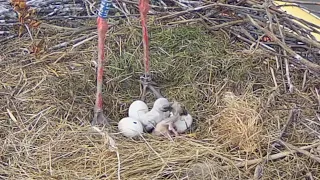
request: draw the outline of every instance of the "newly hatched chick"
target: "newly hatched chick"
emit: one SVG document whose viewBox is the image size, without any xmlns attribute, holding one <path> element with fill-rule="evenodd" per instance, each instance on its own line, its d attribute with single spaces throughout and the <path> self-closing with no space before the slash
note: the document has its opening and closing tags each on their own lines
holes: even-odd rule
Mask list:
<svg viewBox="0 0 320 180">
<path fill-rule="evenodd" d="M 150 132 L 156 125 L 157 124 L 164 119 L 169 117 L 170 113 L 170 105 L 169 101 L 165 98 L 158 98 L 155 102 L 152 109 L 148 112 L 139 117 L 139 119 L 138 120 L 144 125 L 147 132 Z"/>
<path fill-rule="evenodd" d="M 175 129 L 174 124 L 174 123 L 181 118 L 182 115 L 187 115 L 187 112 L 183 106 L 179 103 L 175 101 L 172 103 L 170 103 L 170 107 L 172 114 L 173 115 L 165 119 L 158 123 L 152 133 L 153 135 L 160 136 L 158 135 L 170 136 L 170 131 L 172 131 L 177 137 L 178 133 Z"/>
<path fill-rule="evenodd" d="M 192 116 L 188 113 L 185 115 L 183 115 L 179 117 L 177 121 L 175 121 L 174 125 L 177 132 L 180 133 L 184 133 L 191 125 L 193 121 L 193 120 Z M 172 113 L 171 116 L 173 115 Z"/>
<path fill-rule="evenodd" d="M 131 117 L 138 120 L 145 114 L 149 111 L 148 107 L 146 103 L 140 100 L 137 100 L 133 102 L 129 107 L 128 113 L 128 117 Z"/>
<path fill-rule="evenodd" d="M 121 119 L 118 124 L 118 128 L 120 132 L 120 133 L 127 137 L 131 138 L 139 136 L 143 133 L 143 127 L 140 121 L 137 120 L 133 118 L 129 117 L 124 117 L 126 118 Z"/>
</svg>

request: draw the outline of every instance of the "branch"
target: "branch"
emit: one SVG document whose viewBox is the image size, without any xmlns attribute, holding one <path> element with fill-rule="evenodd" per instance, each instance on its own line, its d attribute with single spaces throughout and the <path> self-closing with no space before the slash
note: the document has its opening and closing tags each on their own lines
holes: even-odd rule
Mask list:
<svg viewBox="0 0 320 180">
<path fill-rule="evenodd" d="M 312 70 L 318 73 L 320 72 L 320 66 L 311 62 L 304 58 L 299 55 L 290 48 L 285 44 L 280 41 L 275 35 L 268 30 L 262 27 L 254 20 L 247 14 L 247 16 L 252 24 L 257 28 L 260 30 L 261 30 L 266 34 L 284 49 L 293 57 L 299 62 L 307 67 Z"/>
<path fill-rule="evenodd" d="M 278 140 L 279 142 L 285 146 L 286 146 L 294 151 L 301 153 L 318 162 L 319 164 L 320 162 L 320 158 L 318 156 L 314 155 L 307 151 L 303 149 L 299 149 L 299 148 L 294 146 L 291 144 L 285 142 L 281 140 Z"/>
</svg>

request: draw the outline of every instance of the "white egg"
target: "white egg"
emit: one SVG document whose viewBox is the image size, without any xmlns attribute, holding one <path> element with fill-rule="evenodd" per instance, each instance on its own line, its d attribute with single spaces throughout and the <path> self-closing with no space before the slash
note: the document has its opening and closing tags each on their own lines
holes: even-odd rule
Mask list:
<svg viewBox="0 0 320 180">
<path fill-rule="evenodd" d="M 148 107 L 146 103 L 140 100 L 137 100 L 133 102 L 130 106 L 128 112 L 128 116 L 138 120 L 145 114 L 148 112 Z"/>
<path fill-rule="evenodd" d="M 143 133 L 143 127 L 140 121 L 139 121 L 135 119 L 130 117 L 126 117 L 126 118 L 121 119 L 118 124 L 118 128 L 120 132 L 121 133 L 125 136 L 131 138 L 139 136 Z"/>
<path fill-rule="evenodd" d="M 193 121 L 193 119 L 191 115 L 189 114 L 185 116 L 182 116 L 174 123 L 176 131 L 179 133 L 182 133 L 186 131 L 191 125 Z"/>
</svg>

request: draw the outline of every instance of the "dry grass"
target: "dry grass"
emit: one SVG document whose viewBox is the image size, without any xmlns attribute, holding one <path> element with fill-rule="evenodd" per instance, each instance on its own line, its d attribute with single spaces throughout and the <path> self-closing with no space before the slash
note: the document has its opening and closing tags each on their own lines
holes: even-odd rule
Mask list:
<svg viewBox="0 0 320 180">
<path fill-rule="evenodd" d="M 296 105 L 300 110 L 299 117 L 289 127 L 285 140 L 297 146 L 302 146 L 315 140 L 319 133 L 315 132 L 319 128 L 314 117 L 319 106 L 314 89 L 320 85 L 319 78 L 309 75 L 303 88 L 303 71 L 291 68 L 292 79 L 297 91 L 291 95 L 285 92 L 281 70 L 277 70 L 275 60 L 264 53 L 246 53 L 247 46 L 238 42 L 230 42 L 228 37 L 222 32 L 209 33 L 198 25 L 165 28 L 155 25 L 150 29 L 151 67 L 155 80 L 162 88 L 163 94 L 171 100 L 175 99 L 185 104 L 195 119 L 195 125 L 189 133 L 176 139 L 172 142 L 166 139 L 146 135 L 144 139 L 134 140 L 126 139 L 117 133 L 116 123 L 127 114 L 127 109 L 132 101 L 138 98 L 140 93 L 137 80 L 143 69 L 141 61 L 142 53 L 140 29 L 126 24 L 114 27 L 108 37 L 108 62 L 105 75 L 104 94 L 105 111 L 110 118 L 114 120 L 111 131 L 119 150 L 121 167 L 120 172 L 121 179 L 182 179 L 186 176 L 185 172 L 196 163 L 208 162 L 216 164 L 216 168 L 206 171 L 208 179 L 247 179 L 253 177 L 255 164 L 241 168 L 232 168 L 236 162 L 265 156 L 270 142 L 279 135 L 287 119 L 290 109 Z M 0 45 L 0 74 L 0 178 L 8 179 L 117 179 L 118 161 L 116 154 L 108 149 L 104 143 L 104 139 L 91 133 L 89 123 L 92 117 L 95 93 L 95 72 L 90 61 L 97 59 L 96 39 L 87 42 L 73 49 L 61 49 L 41 54 L 40 59 L 36 59 L 33 55 L 25 54 L 22 48 L 27 48 L 30 44 L 30 37 L 26 35 L 20 39 L 15 39 Z M 264 169 L 264 179 L 301 179 L 310 172 L 315 179 L 320 176 L 319 164 L 302 155 L 293 154 L 284 158 L 267 163 Z M 95 29 L 82 31 L 44 26 L 33 34 L 36 41 L 44 38 L 48 47 L 95 32 Z M 241 99 L 225 104 L 223 99 L 224 92 L 232 92 Z M 274 68 L 278 89 L 274 90 L 274 84 L 270 71 L 270 67 Z M 94 26 L 95 20 L 81 23 L 87 26 Z M 249 155 L 242 150 L 255 153 Z M 260 137 L 251 139 L 258 133 Z M 137 26 L 137 21 L 131 21 Z M 153 102 L 150 96 L 148 102 Z M 282 148 L 273 153 L 286 149 Z M 231 169 L 220 168 L 227 166 Z M 202 179 L 198 176 L 193 179 Z"/>
<path fill-rule="evenodd" d="M 225 104 L 224 108 L 217 114 L 218 115 L 213 116 L 211 121 L 214 121 L 214 129 L 213 134 L 217 134 L 221 137 L 221 141 L 225 143 L 230 142 L 230 146 L 233 148 L 238 148 L 246 153 L 253 153 L 259 149 L 260 149 L 260 144 L 262 140 L 261 134 L 262 130 L 261 118 L 258 110 L 259 106 L 259 98 L 251 95 L 245 94 L 238 97 L 231 92 L 226 92 L 221 102 Z"/>
</svg>

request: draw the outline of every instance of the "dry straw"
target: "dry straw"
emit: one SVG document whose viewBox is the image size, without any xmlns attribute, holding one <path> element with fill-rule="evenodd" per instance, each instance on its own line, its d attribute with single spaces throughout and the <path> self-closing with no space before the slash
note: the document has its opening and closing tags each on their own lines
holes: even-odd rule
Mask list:
<svg viewBox="0 0 320 180">
<path fill-rule="evenodd" d="M 197 163 L 209 162 L 216 165 L 212 171 L 206 171 L 204 177 L 211 179 L 248 179 L 253 177 L 256 164 L 245 164 L 264 157 L 269 148 L 269 142 L 279 135 L 294 104 L 301 109 L 298 120 L 288 126 L 286 141 L 298 147 L 310 145 L 318 133 L 309 129 L 319 128 L 315 116 L 318 104 L 315 88 L 320 82 L 318 78 L 307 72 L 304 79 L 301 70 L 292 69 L 290 73 L 292 82 L 297 90 L 289 95 L 283 85 L 284 77 L 281 67 L 277 68 L 277 64 L 274 57 L 262 51 L 250 52 L 245 44 L 230 40 L 228 36 L 222 32 L 210 33 L 199 25 L 193 26 L 182 25 L 166 29 L 155 24 L 150 25 L 151 68 L 155 80 L 162 88 L 163 94 L 171 100 L 175 99 L 185 104 L 195 119 L 195 124 L 191 131 L 171 141 L 167 139 L 147 135 L 137 140 L 126 139 L 117 133 L 116 123 L 127 114 L 127 109 L 132 101 L 139 98 L 139 85 L 137 80 L 143 69 L 141 61 L 142 57 L 141 36 L 138 20 L 132 19 L 130 24 L 116 25 L 109 32 L 107 50 L 108 54 L 103 95 L 106 113 L 113 121 L 109 134 L 115 140 L 119 156 L 114 151 L 110 151 L 102 136 L 92 131 L 88 121 L 92 120 L 95 88 L 95 71 L 91 62 L 97 58 L 95 31 L 95 21 L 78 20 L 76 28 L 64 28 L 58 21 L 55 26 L 43 25 L 37 32 L 32 32 L 36 43 L 44 38 L 47 49 L 61 43 L 71 41 L 81 37 L 92 38 L 73 48 L 69 47 L 42 52 L 38 59 L 25 52 L 30 45 L 30 38 L 28 34 L 20 38 L 14 38 L 0 45 L 0 96 L 0 177 L 4 179 L 117 179 L 119 171 L 121 179 L 187 179 L 187 171 Z M 289 152 L 281 158 L 270 161 L 264 166 L 264 179 L 301 179 L 307 176 L 320 177 L 319 165 L 312 159 L 303 155 Z M 222 98 L 225 92 L 233 92 L 236 96 L 229 101 Z M 287 149 L 279 146 L 273 153 L 278 153 Z M 85 24 L 88 28 L 80 28 L 80 24 Z M 192 179 L 202 179 L 200 174 Z M 270 71 L 271 66 L 274 71 L 274 76 Z M 148 102 L 153 103 L 149 95 Z M 278 86 L 275 90 L 274 81 Z"/>
</svg>

